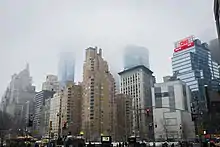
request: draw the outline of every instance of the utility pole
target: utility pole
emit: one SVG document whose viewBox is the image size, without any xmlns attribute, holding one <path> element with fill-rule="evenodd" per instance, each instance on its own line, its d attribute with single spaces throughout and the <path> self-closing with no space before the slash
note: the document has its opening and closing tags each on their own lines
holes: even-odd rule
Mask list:
<svg viewBox="0 0 220 147">
<path fill-rule="evenodd" d="M 203 125 L 203 119 L 200 118 L 203 118 L 203 113 L 201 109 L 200 110 L 201 104 L 202 103 L 206 101 L 199 101 L 197 96 L 192 97 L 194 98 L 192 104 L 191 102 L 191 106 L 192 114 L 191 112 L 192 118 L 193 122 L 194 120 L 195 128 L 195 133 L 197 134 L 199 138 L 198 138 L 199 140 L 200 146 L 202 142 L 201 130 Z"/>
</svg>

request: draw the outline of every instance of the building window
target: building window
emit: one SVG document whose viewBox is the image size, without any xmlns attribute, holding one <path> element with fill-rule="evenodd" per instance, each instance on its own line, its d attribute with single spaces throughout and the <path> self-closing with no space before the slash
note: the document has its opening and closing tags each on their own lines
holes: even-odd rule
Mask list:
<svg viewBox="0 0 220 147">
<path fill-rule="evenodd" d="M 162 93 L 155 93 L 155 98 L 162 98 Z"/>
<path fill-rule="evenodd" d="M 169 93 L 167 92 L 163 92 L 162 95 L 162 97 L 169 97 Z"/>
<path fill-rule="evenodd" d="M 165 125 L 168 126 L 177 126 L 177 118 L 165 118 Z"/>
</svg>

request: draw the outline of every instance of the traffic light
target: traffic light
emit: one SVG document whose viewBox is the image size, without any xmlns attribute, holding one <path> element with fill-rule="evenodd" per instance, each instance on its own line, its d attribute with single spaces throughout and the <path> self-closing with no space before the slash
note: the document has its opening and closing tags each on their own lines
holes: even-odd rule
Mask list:
<svg viewBox="0 0 220 147">
<path fill-rule="evenodd" d="M 30 114 L 28 120 L 28 127 L 32 127 L 33 125 L 33 116 L 34 115 Z"/>
<path fill-rule="evenodd" d="M 152 129 L 153 126 L 152 123 L 149 123 L 149 130 Z"/>
<path fill-rule="evenodd" d="M 64 122 L 63 127 L 63 129 L 66 129 L 67 127 L 67 122 Z"/>
<path fill-rule="evenodd" d="M 155 128 L 157 128 L 157 124 L 155 124 Z"/>
<path fill-rule="evenodd" d="M 50 126 L 50 130 L 52 130 L 52 121 L 50 121 L 49 128 Z"/>
<path fill-rule="evenodd" d="M 28 127 L 32 127 L 33 125 L 33 121 L 29 119 L 28 123 Z"/>
<path fill-rule="evenodd" d="M 197 116 L 196 117 L 197 110 L 196 109 L 198 108 L 195 108 L 195 104 L 193 103 L 191 103 L 191 115 L 192 121 L 195 121 Z M 198 106 L 197 105 L 197 107 L 198 107 Z"/>
<path fill-rule="evenodd" d="M 150 109 L 148 108 L 147 107 L 146 112 L 146 113 L 149 118 L 150 114 Z"/>
<path fill-rule="evenodd" d="M 182 125 L 180 123 L 180 130 L 182 130 Z"/>
<path fill-rule="evenodd" d="M 193 113 L 191 113 L 192 121 L 196 121 L 197 117 L 197 115 Z"/>
<path fill-rule="evenodd" d="M 205 85 L 205 94 L 207 106 L 207 110 L 209 114 L 211 111 L 211 104 L 209 94 L 209 90 L 207 85 Z"/>
</svg>

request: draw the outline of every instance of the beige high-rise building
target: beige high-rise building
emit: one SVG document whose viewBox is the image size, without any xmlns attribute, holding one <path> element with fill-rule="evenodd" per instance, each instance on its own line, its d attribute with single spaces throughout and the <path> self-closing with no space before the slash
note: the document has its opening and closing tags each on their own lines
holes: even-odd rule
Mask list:
<svg viewBox="0 0 220 147">
<path fill-rule="evenodd" d="M 117 94 L 115 99 L 116 107 L 116 121 L 115 125 L 116 131 L 116 137 L 117 141 L 126 141 L 127 138 L 132 135 L 132 104 L 132 100 L 128 95 L 122 94 Z"/>
<path fill-rule="evenodd" d="M 82 86 L 73 84 L 72 82 L 68 83 L 67 84 L 63 92 L 64 92 L 63 99 L 62 97 L 61 104 L 61 112 L 62 110 L 61 125 L 62 135 L 66 135 L 70 132 L 73 135 L 79 135 L 79 134 L 81 130 L 81 110 L 82 92 Z"/>
<path fill-rule="evenodd" d="M 52 124 L 52 125 L 50 129 L 50 134 L 56 138 L 60 135 L 60 128 L 61 124 L 60 120 L 61 116 L 60 113 L 61 115 L 61 100 L 63 97 L 63 91 L 58 91 L 60 92 L 55 93 L 52 99 L 51 98 L 50 107 L 50 120 L 49 118 L 50 123 L 48 124 Z"/>
<path fill-rule="evenodd" d="M 113 109 L 115 93 L 115 82 L 113 77 L 109 70 L 107 62 L 103 59 L 102 54 L 102 50 L 97 51 L 97 47 L 93 48 L 94 47 L 89 47 L 86 51 L 86 56 L 83 69 L 83 92 L 82 115 L 82 130 L 84 133 L 86 138 L 90 140 L 99 140 L 101 134 L 106 135 L 110 135 L 114 137 L 114 126 L 113 122 L 115 122 L 115 118 Z"/>
</svg>

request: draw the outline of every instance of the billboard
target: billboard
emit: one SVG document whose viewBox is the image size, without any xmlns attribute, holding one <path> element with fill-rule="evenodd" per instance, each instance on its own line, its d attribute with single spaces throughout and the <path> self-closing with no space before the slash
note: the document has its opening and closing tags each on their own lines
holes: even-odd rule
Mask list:
<svg viewBox="0 0 220 147">
<path fill-rule="evenodd" d="M 112 141 L 112 140 L 111 136 L 101 136 L 101 142 L 104 143 L 111 143 Z"/>
<path fill-rule="evenodd" d="M 188 37 L 176 42 L 175 45 L 175 47 L 174 52 L 178 52 L 189 48 L 193 46 L 194 46 L 194 36 L 190 36 Z"/>
</svg>

